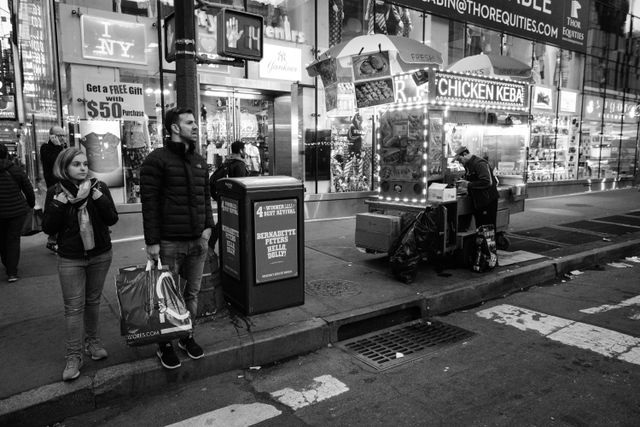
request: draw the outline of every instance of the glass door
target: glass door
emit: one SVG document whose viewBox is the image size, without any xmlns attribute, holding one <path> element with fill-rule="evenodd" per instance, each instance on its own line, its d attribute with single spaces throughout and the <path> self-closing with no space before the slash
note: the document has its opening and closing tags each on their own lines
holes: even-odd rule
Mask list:
<svg viewBox="0 0 640 427">
<path fill-rule="evenodd" d="M 223 89 L 218 90 L 212 89 L 203 91 L 201 98 L 202 140 L 206 146 L 207 160 L 212 170 L 217 169 L 231 152 L 231 143 L 235 141 L 241 141 L 245 143 L 245 159 L 248 168 L 252 175 L 270 175 L 270 155 L 273 151 L 274 111 L 272 98 L 258 92 L 254 93 L 227 90 Z"/>
</svg>

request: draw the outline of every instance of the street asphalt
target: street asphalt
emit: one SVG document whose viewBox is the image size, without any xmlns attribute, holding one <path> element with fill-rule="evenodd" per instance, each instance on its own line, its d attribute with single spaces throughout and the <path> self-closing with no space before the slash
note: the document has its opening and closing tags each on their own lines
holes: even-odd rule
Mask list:
<svg viewBox="0 0 640 427">
<path fill-rule="evenodd" d="M 502 265 L 488 273 L 481 274 L 450 264 L 441 272 L 427 263 L 420 266 L 416 281 L 409 285 L 397 281 L 390 273 L 385 254 L 370 254 L 354 246 L 355 217 L 305 222 L 305 301 L 303 305 L 247 317 L 225 308 L 200 319 L 196 328 L 196 338 L 205 350 L 205 358 L 193 362 L 178 350 L 183 366 L 173 372 L 163 369 L 155 355 L 155 346 L 128 347 L 120 335 L 119 310 L 114 281 L 117 268 L 144 263 L 144 241 L 135 237 L 114 243 L 114 257 L 103 295 L 100 334 L 110 355 L 103 361 L 86 360 L 79 379 L 68 383 L 60 381 L 64 363 L 64 320 L 62 299 L 56 269 L 56 257 L 45 248 L 46 238 L 43 234 L 23 238 L 19 281 L 11 284 L 1 275 L 0 333 L 4 349 L 0 366 L 0 425 L 47 425 L 73 415 L 94 410 L 119 399 L 150 393 L 196 379 L 235 369 L 259 366 L 318 349 L 331 343 L 395 323 L 443 314 L 522 290 L 540 283 L 561 279 L 571 271 L 633 256 L 640 256 L 640 193 L 635 188 L 526 200 L 525 211 L 510 217 L 509 235 L 512 245 L 500 258 Z"/>
</svg>

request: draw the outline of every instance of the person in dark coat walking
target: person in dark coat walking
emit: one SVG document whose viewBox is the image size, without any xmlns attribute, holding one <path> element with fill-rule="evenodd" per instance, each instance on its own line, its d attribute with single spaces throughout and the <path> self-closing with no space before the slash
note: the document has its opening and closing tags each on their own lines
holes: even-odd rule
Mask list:
<svg viewBox="0 0 640 427">
<path fill-rule="evenodd" d="M 53 172 L 54 163 L 57 157 L 67 146 L 67 134 L 61 126 L 55 125 L 50 128 L 49 133 L 49 139 L 47 143 L 41 145 L 40 150 L 40 159 L 42 166 L 43 174 L 47 189 L 55 185 L 58 181 Z M 54 252 L 57 250 L 56 237 L 55 235 L 49 235 L 46 247 Z"/>
<path fill-rule="evenodd" d="M 18 268 L 20 252 L 21 233 L 29 211 L 35 204 L 35 195 L 33 187 L 24 170 L 9 159 L 7 146 L 0 143 L 0 258 L 6 270 L 9 282 L 14 282 L 18 280 Z"/>
<path fill-rule="evenodd" d="M 207 161 L 195 151 L 195 145 L 198 138 L 198 126 L 191 110 L 175 108 L 167 111 L 164 120 L 164 126 L 169 137 L 164 147 L 156 149 L 146 157 L 140 170 L 143 224 L 147 255 L 150 260 L 159 260 L 164 264 L 169 266 L 187 282 L 184 291 L 186 305 L 194 321 L 197 314 L 198 299 L 204 266 L 213 225 L 212 209 L 208 179 Z M 170 369 L 178 368 L 181 363 L 174 350 L 171 342 L 159 343 L 157 354 L 163 367 Z M 179 340 L 178 345 L 192 359 L 203 358 L 204 352 L 191 335 L 188 339 Z"/>
<path fill-rule="evenodd" d="M 465 167 L 465 175 L 464 179 L 460 180 L 460 186 L 466 186 L 473 203 L 473 214 L 477 227 L 484 225 L 492 225 L 496 227 L 499 193 L 497 189 L 497 182 L 492 169 L 487 160 L 476 156 L 470 153 L 466 146 L 461 146 L 456 150 L 454 160 L 459 162 Z"/>
</svg>

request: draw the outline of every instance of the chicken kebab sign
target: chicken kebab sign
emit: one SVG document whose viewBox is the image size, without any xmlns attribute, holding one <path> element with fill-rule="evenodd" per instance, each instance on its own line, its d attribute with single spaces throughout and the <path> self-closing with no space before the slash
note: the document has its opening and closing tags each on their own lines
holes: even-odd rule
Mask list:
<svg viewBox="0 0 640 427">
<path fill-rule="evenodd" d="M 356 98 L 356 106 L 360 108 L 389 103 L 393 103 L 395 99 L 393 82 L 391 76 L 391 70 L 388 51 L 384 51 L 363 55 L 357 55 L 352 58 L 352 65 L 354 86 Z"/>
</svg>

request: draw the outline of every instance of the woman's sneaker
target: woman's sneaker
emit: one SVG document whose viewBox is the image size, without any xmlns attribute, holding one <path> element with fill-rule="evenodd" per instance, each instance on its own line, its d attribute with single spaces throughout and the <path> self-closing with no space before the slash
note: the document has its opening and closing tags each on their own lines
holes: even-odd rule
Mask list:
<svg viewBox="0 0 640 427">
<path fill-rule="evenodd" d="M 80 369 L 83 364 L 81 356 L 71 356 L 67 358 L 67 359 L 65 368 L 62 375 L 63 381 L 68 381 L 73 380 L 79 377 L 80 373 Z"/>
<path fill-rule="evenodd" d="M 90 339 L 85 341 L 85 348 L 84 350 L 86 355 L 91 356 L 91 360 L 100 360 L 108 357 L 108 354 L 106 350 L 98 339 Z"/>
</svg>

